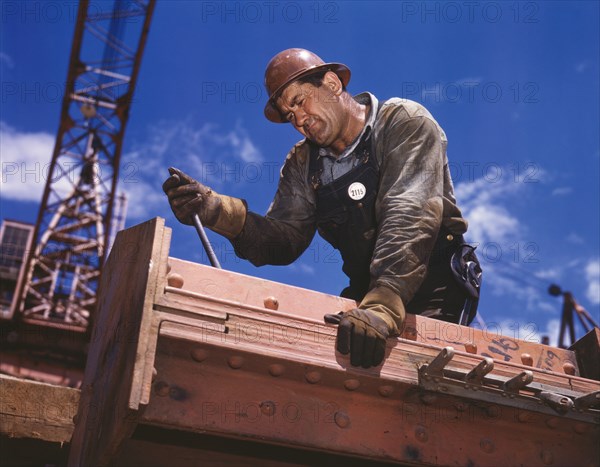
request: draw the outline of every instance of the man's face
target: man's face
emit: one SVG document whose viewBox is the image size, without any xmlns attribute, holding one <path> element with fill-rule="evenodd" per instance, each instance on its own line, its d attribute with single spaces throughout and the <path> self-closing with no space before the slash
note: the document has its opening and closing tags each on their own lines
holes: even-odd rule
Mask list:
<svg viewBox="0 0 600 467">
<path fill-rule="evenodd" d="M 334 73 L 327 73 L 324 78 L 323 83 L 319 88 L 309 83 L 303 83 L 293 82 L 286 87 L 276 102 L 280 111 L 297 130 L 303 135 L 318 145 L 324 147 L 330 147 L 337 139 L 341 138 L 344 129 L 343 114 L 339 101 L 334 82 L 337 77 Z"/>
</svg>

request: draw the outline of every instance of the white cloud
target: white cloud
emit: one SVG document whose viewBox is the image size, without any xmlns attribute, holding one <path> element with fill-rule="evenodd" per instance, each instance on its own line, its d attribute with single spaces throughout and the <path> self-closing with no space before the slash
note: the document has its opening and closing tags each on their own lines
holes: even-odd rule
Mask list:
<svg viewBox="0 0 600 467">
<path fill-rule="evenodd" d="M 555 267 L 551 268 L 540 270 L 534 273 L 536 277 L 541 278 L 539 279 L 555 280 L 559 279 L 561 276 L 561 271 L 558 267 Z"/>
<path fill-rule="evenodd" d="M 516 238 L 522 233 L 519 220 L 507 207 L 515 195 L 525 189 L 528 184 L 516 182 L 504 174 L 498 177 L 494 176 L 494 180 L 483 178 L 457 184 L 455 194 L 464 216 L 469 221 L 469 230 L 467 235 L 470 241 L 481 243 L 492 241 L 501 242 Z M 509 172 L 500 170 L 500 174 Z"/>
<path fill-rule="evenodd" d="M 167 168 L 172 165 L 180 167 L 204 183 L 219 188 L 232 181 L 245 182 L 244 177 L 254 177 L 261 168 L 262 155 L 240 123 L 230 130 L 221 130 L 210 122 L 196 128 L 189 119 L 180 121 L 163 121 L 149 127 L 145 139 L 132 145 L 132 149 L 123 155 L 120 170 L 118 189 L 128 193 L 128 218 L 143 219 L 157 215 L 168 215 L 169 207 L 161 188 L 163 182 L 168 176 Z M 41 202 L 55 143 L 55 135 L 45 132 L 22 132 L 1 121 L 0 126 L 0 149 L 2 168 L 2 177 L 0 181 L 0 190 L 3 198 L 23 201 Z M 73 188 L 71 181 L 80 175 L 69 171 L 69 161 L 62 157 L 68 175 L 53 186 L 62 197 Z"/>
<path fill-rule="evenodd" d="M 129 194 L 129 217 L 138 218 L 168 214 L 169 210 L 168 203 L 161 188 L 164 181 L 168 176 L 167 167 L 175 166 L 200 182 L 210 186 L 218 191 L 222 190 L 229 193 L 247 182 L 256 182 L 256 177 L 261 175 L 263 157 L 257 147 L 250 138 L 246 129 L 238 122 L 233 129 L 225 130 L 210 122 L 195 126 L 190 117 L 179 121 L 161 121 L 148 127 L 147 134 L 142 140 L 131 144 L 131 149 L 123 155 L 122 172 L 129 175 L 122 177 L 122 188 Z"/>
<path fill-rule="evenodd" d="M 44 190 L 51 160 L 56 136 L 45 132 L 21 132 L 0 121 L 0 148 L 2 171 L 2 177 L 0 181 L 0 190 L 3 197 L 21 201 L 40 201 Z"/>
<path fill-rule="evenodd" d="M 484 178 L 458 184 L 455 192 L 465 218 L 469 221 L 468 240 L 477 243 L 481 243 L 478 250 L 484 271 L 481 311 L 485 320 L 489 321 L 501 314 L 493 308 L 494 301 L 500 297 L 507 297 L 536 322 L 543 322 L 549 317 L 557 317 L 560 312 L 560 303 L 548 295 L 547 288 L 551 283 L 564 278 L 567 270 L 577 266 L 581 261 L 574 261 L 567 264 L 546 264 L 542 267 L 541 263 L 521 261 L 534 250 L 527 249 L 531 242 L 525 241 L 532 237 L 525 219 L 520 219 L 514 207 L 519 198 L 527 197 L 537 185 L 530 183 L 520 183 L 511 178 L 510 170 L 500 170 L 504 174 L 494 183 Z M 546 172 L 539 168 L 535 176 L 538 181 L 548 181 Z M 536 332 L 534 337 L 542 334 L 541 330 Z"/>
<path fill-rule="evenodd" d="M 558 187 L 554 189 L 553 188 L 552 195 L 555 196 L 561 196 L 566 195 L 572 193 L 573 189 L 572 187 Z"/>
<path fill-rule="evenodd" d="M 4 52 L 0 52 L 0 64 L 5 65 L 7 68 L 12 69 L 14 68 L 14 61 L 11 56 Z"/>
<path fill-rule="evenodd" d="M 505 208 L 498 205 L 491 204 L 489 205 L 482 205 L 473 207 L 466 215 L 469 222 L 469 237 L 478 242 L 497 241 L 503 241 L 515 235 L 519 230 L 519 221 Z"/>
<path fill-rule="evenodd" d="M 566 238 L 567 242 L 574 244 L 581 244 L 585 243 L 584 239 L 582 237 L 577 234 L 573 232 L 571 232 Z"/>
<path fill-rule="evenodd" d="M 153 217 L 157 215 L 165 215 L 168 211 L 168 204 L 165 195 L 160 187 L 154 186 L 144 181 L 138 181 L 131 183 L 125 183 L 121 184 L 121 188 L 127 195 L 127 218 L 141 219 L 145 219 Z"/>
<path fill-rule="evenodd" d="M 595 305 L 600 304 L 600 259 L 594 259 L 589 261 L 585 268 L 585 273 L 587 282 L 586 297 L 591 303 Z"/>
</svg>

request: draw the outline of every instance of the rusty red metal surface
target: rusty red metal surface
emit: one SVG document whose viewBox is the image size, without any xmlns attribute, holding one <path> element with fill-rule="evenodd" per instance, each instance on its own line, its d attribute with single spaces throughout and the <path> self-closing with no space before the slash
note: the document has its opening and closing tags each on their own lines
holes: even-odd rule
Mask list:
<svg viewBox="0 0 600 467">
<path fill-rule="evenodd" d="M 122 273 L 104 276 L 101 318 L 92 345 L 84 385 L 75 433 L 70 463 L 111 463 L 126 444 L 135 426 L 150 426 L 265 444 L 265 448 L 281 446 L 367 460 L 419 465 L 596 465 L 600 455 L 598 443 L 600 416 L 598 404 L 600 382 L 580 377 L 575 353 L 419 317 L 410 317 L 401 338 L 389 339 L 385 359 L 381 366 L 368 369 L 350 367 L 348 357 L 335 352 L 335 327 L 322 322 L 323 314 L 352 308 L 356 303 L 344 299 L 179 260 L 168 257 L 169 230 L 159 220 L 130 229 L 120 240 L 138 245 L 139 260 L 126 265 L 111 257 L 106 269 Z M 141 282 L 126 291 L 121 282 L 126 275 Z M 119 251 L 119 237 L 113 251 Z M 91 413 L 89 407 L 103 407 Z"/>
</svg>

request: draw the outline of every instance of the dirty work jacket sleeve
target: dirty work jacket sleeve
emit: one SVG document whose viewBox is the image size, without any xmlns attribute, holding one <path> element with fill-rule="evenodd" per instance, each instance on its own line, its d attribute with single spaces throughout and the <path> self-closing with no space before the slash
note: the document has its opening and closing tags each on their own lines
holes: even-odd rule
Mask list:
<svg viewBox="0 0 600 467">
<path fill-rule="evenodd" d="M 282 168 L 277 192 L 266 215 L 262 216 L 252 212 L 248 213 L 244 227 L 240 235 L 232 241 L 236 254 L 240 257 L 248 260 L 256 266 L 267 264 L 282 265 L 289 264 L 298 258 L 310 244 L 316 230 L 315 209 L 316 203 L 314 190 L 309 186 L 307 177 L 308 165 L 308 145 L 300 142 L 291 149 Z"/>
<path fill-rule="evenodd" d="M 386 286 L 395 291 L 406 305 L 410 301 L 426 276 L 429 258 L 442 222 L 444 206 L 444 172 L 446 161 L 446 139 L 442 130 L 424 108 L 414 103 L 402 104 L 402 100 L 396 99 L 383 107 L 375 127 L 376 154 L 380 163 L 380 187 L 376 203 L 376 214 L 379 231 L 371 264 L 371 286 Z"/>
</svg>

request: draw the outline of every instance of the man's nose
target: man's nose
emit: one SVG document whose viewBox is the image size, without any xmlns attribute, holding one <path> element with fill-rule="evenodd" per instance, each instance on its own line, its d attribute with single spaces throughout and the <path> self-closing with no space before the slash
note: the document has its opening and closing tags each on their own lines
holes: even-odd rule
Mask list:
<svg viewBox="0 0 600 467">
<path fill-rule="evenodd" d="M 301 127 L 303 127 L 306 122 L 308 116 L 307 115 L 302 109 L 297 109 L 294 113 L 295 120 L 296 126 Z"/>
</svg>

